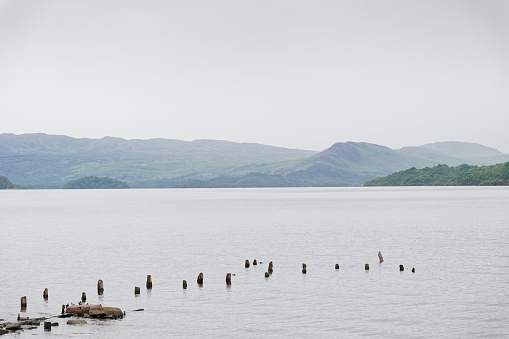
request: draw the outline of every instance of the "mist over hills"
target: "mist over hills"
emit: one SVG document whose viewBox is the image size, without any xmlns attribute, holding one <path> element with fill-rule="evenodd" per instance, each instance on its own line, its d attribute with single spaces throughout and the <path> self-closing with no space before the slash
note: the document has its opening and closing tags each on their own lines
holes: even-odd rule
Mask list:
<svg viewBox="0 0 509 339">
<path fill-rule="evenodd" d="M 211 140 L 186 141 L 167 139 L 131 140 L 108 137 L 100 139 L 91 139 L 41 134 L 0 134 L 0 173 L 15 184 L 35 188 L 60 188 L 68 181 L 87 176 L 108 177 L 126 182 L 131 187 L 251 187 L 284 186 L 359 186 L 369 180 L 413 167 L 420 168 L 442 164 L 453 166 L 461 164 L 478 165 L 489 165 L 509 161 L 509 155 L 492 148 L 477 144 L 458 142 L 443 142 L 414 147 L 405 147 L 395 150 L 376 144 L 348 142 L 335 144 L 321 152 L 283 148 L 258 144 Z"/>
</svg>

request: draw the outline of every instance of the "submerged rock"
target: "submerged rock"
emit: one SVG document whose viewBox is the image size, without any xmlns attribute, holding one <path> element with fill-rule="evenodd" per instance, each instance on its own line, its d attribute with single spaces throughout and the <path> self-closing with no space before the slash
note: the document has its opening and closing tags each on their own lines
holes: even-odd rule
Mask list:
<svg viewBox="0 0 509 339">
<path fill-rule="evenodd" d="M 67 324 L 70 325 L 80 325 L 87 324 L 87 321 L 83 319 L 71 319 L 67 321 Z"/>
</svg>

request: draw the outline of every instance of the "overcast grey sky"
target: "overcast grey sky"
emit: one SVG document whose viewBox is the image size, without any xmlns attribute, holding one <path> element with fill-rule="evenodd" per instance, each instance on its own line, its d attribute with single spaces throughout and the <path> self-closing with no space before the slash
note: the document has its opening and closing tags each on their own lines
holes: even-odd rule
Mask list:
<svg viewBox="0 0 509 339">
<path fill-rule="evenodd" d="M 211 139 L 258 143 L 294 148 L 322 150 L 337 142 L 354 141 L 375 143 L 393 148 L 450 140 L 481 143 L 509 153 L 509 1 L 455 1 L 311 0 L 307 1 L 187 0 L 0 0 L 0 132 L 17 134 L 37 132 L 94 138 L 113 136 L 129 139 L 167 138 L 184 140 Z"/>
</svg>

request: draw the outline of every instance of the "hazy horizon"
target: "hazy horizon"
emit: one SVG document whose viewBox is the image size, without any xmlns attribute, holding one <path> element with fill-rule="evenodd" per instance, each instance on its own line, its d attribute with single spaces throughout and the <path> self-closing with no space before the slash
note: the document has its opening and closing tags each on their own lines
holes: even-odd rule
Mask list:
<svg viewBox="0 0 509 339">
<path fill-rule="evenodd" d="M 505 1 L 361 1 L 236 1 L 90 0 L 63 1 L 0 0 L 0 111 L 3 115 L 0 133 L 42 133 L 83 138 L 119 137 L 126 139 L 162 138 L 183 140 L 214 139 L 320 151 L 337 142 L 369 142 L 394 149 L 437 142 L 454 141 L 477 143 L 509 153 L 509 3 Z"/>
</svg>

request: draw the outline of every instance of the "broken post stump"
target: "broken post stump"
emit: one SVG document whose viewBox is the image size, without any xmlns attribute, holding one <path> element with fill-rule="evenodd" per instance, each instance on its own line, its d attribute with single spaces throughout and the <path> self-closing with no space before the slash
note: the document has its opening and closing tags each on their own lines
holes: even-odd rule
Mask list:
<svg viewBox="0 0 509 339">
<path fill-rule="evenodd" d="M 273 273 L 273 268 L 270 264 L 268 267 L 268 273 L 271 274 Z"/>
<path fill-rule="evenodd" d="M 378 252 L 379 261 L 381 264 L 384 260 L 383 257 L 381 253 L 381 251 Z"/>
<path fill-rule="evenodd" d="M 134 290 L 135 295 L 139 295 L 140 293 L 140 287 L 136 287 L 135 285 L 135 292 Z"/>
<path fill-rule="evenodd" d="M 226 276 L 226 283 L 227 285 L 231 285 L 231 273 L 227 273 Z"/>
<path fill-rule="evenodd" d="M 98 294 L 101 295 L 103 294 L 104 290 L 103 286 L 103 282 L 102 280 L 98 280 L 97 288 L 98 290 Z"/>
<path fill-rule="evenodd" d="M 147 275 L 146 288 L 148 289 L 152 289 L 152 280 L 151 275 Z"/>
<path fill-rule="evenodd" d="M 400 271 L 404 271 L 404 265 L 399 265 L 399 269 Z"/>
<path fill-rule="evenodd" d="M 304 263 L 302 263 L 302 273 L 305 274 L 306 274 L 307 270 L 306 272 L 306 264 Z"/>
<path fill-rule="evenodd" d="M 48 300 L 48 288 L 45 288 L 44 292 L 43 293 L 43 298 L 44 300 Z"/>
<path fill-rule="evenodd" d="M 63 315 L 65 313 L 66 305 L 62 304 L 61 314 Z"/>
<path fill-rule="evenodd" d="M 183 280 L 183 289 L 187 289 L 187 281 L 185 280 Z"/>
<path fill-rule="evenodd" d="M 415 268 L 412 268 L 412 273 L 415 273 Z"/>
<path fill-rule="evenodd" d="M 24 311 L 26 310 L 27 306 L 27 300 L 26 296 L 22 296 L 24 297 L 21 297 L 21 310 Z"/>
<path fill-rule="evenodd" d="M 257 265 L 257 261 L 255 258 L 253 261 L 253 265 Z"/>
<path fill-rule="evenodd" d="M 83 292 L 82 293 L 81 301 L 84 303 L 86 302 L 86 294 L 87 293 Z"/>
<path fill-rule="evenodd" d="M 335 269 L 338 270 L 339 268 L 339 264 L 336 263 L 335 265 Z"/>
<path fill-rule="evenodd" d="M 369 270 L 369 264 L 365 264 L 365 270 Z"/>
<path fill-rule="evenodd" d="M 270 276 L 269 272 L 265 272 L 265 278 L 268 278 Z"/>
<path fill-rule="evenodd" d="M 44 324 L 44 330 L 49 331 L 51 331 L 51 325 L 52 327 L 51 321 L 45 321 Z"/>
<path fill-rule="evenodd" d="M 245 262 L 245 268 L 249 268 L 250 266 L 249 260 L 246 259 Z"/>
<path fill-rule="evenodd" d="M 198 277 L 197 278 L 197 283 L 200 285 L 204 284 L 203 283 L 203 273 L 199 273 Z"/>
</svg>

